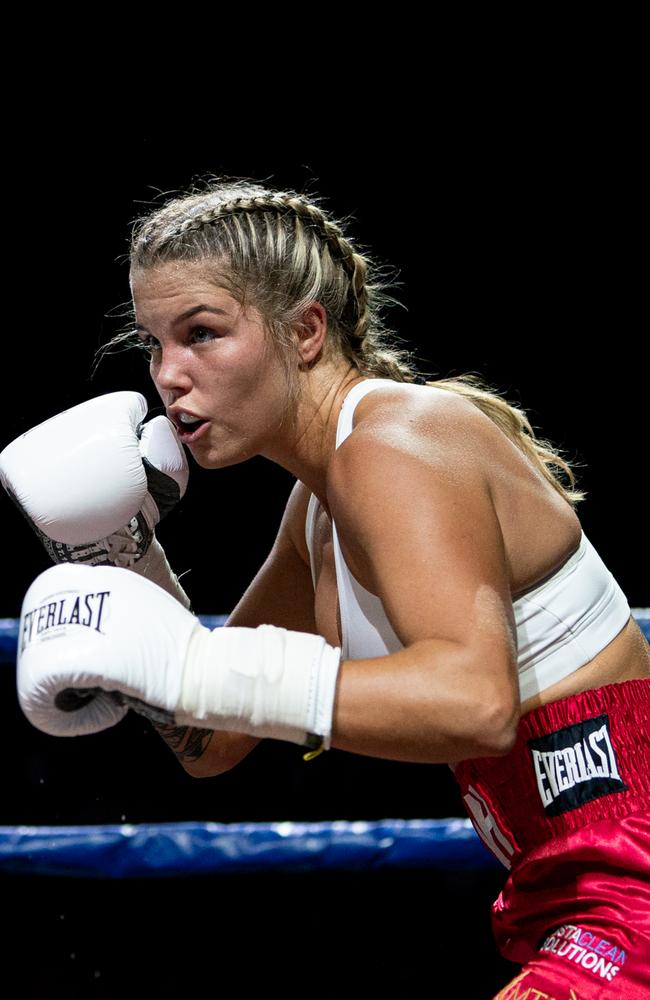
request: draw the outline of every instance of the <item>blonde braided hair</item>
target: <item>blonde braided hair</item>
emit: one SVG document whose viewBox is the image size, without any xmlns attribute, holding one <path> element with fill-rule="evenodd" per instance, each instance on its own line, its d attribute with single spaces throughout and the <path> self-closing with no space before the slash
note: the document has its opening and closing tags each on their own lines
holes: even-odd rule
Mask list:
<svg viewBox="0 0 650 1000">
<path fill-rule="evenodd" d="M 136 223 L 131 246 L 131 268 L 145 268 L 170 259 L 196 259 L 196 249 L 212 250 L 212 257 L 227 256 L 240 276 L 248 269 L 248 281 L 230 289 L 243 299 L 252 286 L 256 289 L 255 304 L 263 313 L 259 290 L 272 271 L 276 280 L 292 273 L 306 276 L 304 291 L 294 279 L 292 291 L 299 293 L 299 311 L 311 300 L 325 298 L 329 323 L 340 351 L 363 374 L 411 382 L 416 374 L 410 354 L 384 342 L 392 331 L 386 331 L 380 311 L 387 303 L 402 305 L 387 293 L 378 268 L 375 282 L 370 279 L 371 258 L 358 252 L 343 231 L 342 224 L 329 217 L 315 202 L 290 191 L 271 191 L 253 183 L 221 183 L 207 191 L 172 201 L 159 212 Z M 271 331 L 279 342 L 287 347 L 286 321 Z"/>
<path fill-rule="evenodd" d="M 295 360 L 295 334 L 306 306 L 318 300 L 325 308 L 328 320 L 328 335 L 322 357 L 339 356 L 347 359 L 354 374 L 391 379 L 400 382 L 425 382 L 414 363 L 414 351 L 397 345 L 404 342 L 386 324 L 383 313 L 387 305 L 404 306 L 387 291 L 400 282 L 347 235 L 344 222 L 323 211 L 318 197 L 301 195 L 292 190 L 276 190 L 245 178 L 209 178 L 205 186 L 180 194 L 133 222 L 129 256 L 131 272 L 146 270 L 171 261 L 210 262 L 215 283 L 229 291 L 245 308 L 250 301 L 264 318 L 272 346 L 284 364 L 287 380 L 287 417 L 294 415 L 299 389 Z M 430 379 L 427 383 L 466 396 L 502 429 L 568 502 L 575 505 L 586 497 L 586 492 L 573 488 L 576 478 L 571 466 L 552 443 L 538 439 L 525 411 L 504 399 L 478 375 L 469 373 L 454 378 Z M 132 329 L 132 311 L 128 330 L 120 332 L 98 351 L 100 356 L 118 345 L 142 346 Z M 553 471 L 554 467 L 565 473 L 572 485 L 565 487 Z"/>
</svg>

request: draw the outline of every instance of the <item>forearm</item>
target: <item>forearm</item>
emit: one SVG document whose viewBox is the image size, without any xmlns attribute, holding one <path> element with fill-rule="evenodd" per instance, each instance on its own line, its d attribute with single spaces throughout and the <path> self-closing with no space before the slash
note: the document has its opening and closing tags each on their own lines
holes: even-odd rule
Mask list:
<svg viewBox="0 0 650 1000">
<path fill-rule="evenodd" d="M 512 668 L 499 662 L 503 654 L 486 647 L 477 650 L 451 641 L 429 639 L 416 642 L 390 656 L 340 662 L 340 650 L 328 645 L 322 637 L 269 626 L 194 630 L 191 637 L 183 678 L 182 700 L 175 717 L 180 728 L 166 736 L 186 770 L 197 777 L 220 773 L 232 767 L 264 737 L 317 746 L 307 738 L 321 737 L 322 746 L 385 759 L 426 763 L 448 763 L 475 757 L 506 754 L 514 742 L 519 709 L 511 678 Z"/>
<path fill-rule="evenodd" d="M 507 698 L 495 697 L 494 687 L 483 679 L 480 664 L 472 661 L 472 653 L 465 647 L 444 640 L 423 640 L 386 657 L 344 661 L 340 667 L 333 717 L 331 747 L 359 754 L 393 760 L 426 763 L 443 763 L 484 756 L 496 756 L 507 752 L 514 741 L 518 712 Z"/>
<path fill-rule="evenodd" d="M 251 752 L 260 741 L 258 737 L 254 737 L 243 734 L 186 726 L 169 725 L 151 722 L 155 729 L 167 744 L 187 773 L 194 777 L 210 777 L 218 775 L 232 768 Z"/>
<path fill-rule="evenodd" d="M 169 725 L 152 722 L 154 728 L 170 748 L 183 768 L 193 777 L 209 777 L 221 774 L 235 766 L 260 742 L 259 738 L 243 734 L 183 725 Z M 185 607 L 191 609 L 190 599 L 185 593 L 172 569 L 158 540 L 154 538 L 149 551 L 144 558 L 132 567 L 138 575 L 145 576 L 167 591 Z"/>
</svg>

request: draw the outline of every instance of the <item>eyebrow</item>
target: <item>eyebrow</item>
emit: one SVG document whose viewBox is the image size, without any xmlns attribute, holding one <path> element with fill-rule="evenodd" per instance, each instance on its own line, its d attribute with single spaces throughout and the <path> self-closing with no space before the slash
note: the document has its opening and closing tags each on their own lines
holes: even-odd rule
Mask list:
<svg viewBox="0 0 650 1000">
<path fill-rule="evenodd" d="M 223 308 L 211 307 L 205 304 L 199 304 L 176 317 L 172 325 L 176 325 L 196 314 L 202 312 L 208 312 L 221 315 L 229 315 Z M 134 329 L 146 332 L 150 332 L 141 324 L 136 322 Z"/>
</svg>

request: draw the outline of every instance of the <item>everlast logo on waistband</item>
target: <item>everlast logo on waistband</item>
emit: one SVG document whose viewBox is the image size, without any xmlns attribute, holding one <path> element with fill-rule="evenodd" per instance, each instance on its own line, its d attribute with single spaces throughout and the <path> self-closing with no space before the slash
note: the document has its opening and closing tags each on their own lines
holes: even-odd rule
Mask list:
<svg viewBox="0 0 650 1000">
<path fill-rule="evenodd" d="M 538 739 L 528 741 L 539 793 L 547 816 L 556 816 L 579 807 L 596 798 L 627 789 L 619 773 L 616 757 L 610 736 L 608 715 L 604 714 L 556 731 Z"/>
<path fill-rule="evenodd" d="M 21 625 L 21 653 L 33 639 L 43 638 L 45 633 L 54 633 L 70 625 L 78 625 L 101 631 L 101 623 L 105 608 L 105 600 L 111 592 L 106 591 L 80 594 L 72 591 L 67 595 L 43 604 L 38 607 L 23 614 Z"/>
</svg>

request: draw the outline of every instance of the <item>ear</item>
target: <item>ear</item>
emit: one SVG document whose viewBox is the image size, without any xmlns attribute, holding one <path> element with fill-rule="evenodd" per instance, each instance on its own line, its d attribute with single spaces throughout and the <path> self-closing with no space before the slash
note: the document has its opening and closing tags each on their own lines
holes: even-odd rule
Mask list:
<svg viewBox="0 0 650 1000">
<path fill-rule="evenodd" d="M 296 330 L 297 340 L 297 350 L 299 358 L 302 364 L 309 365 L 315 360 L 323 349 L 327 333 L 327 313 L 324 307 L 318 302 L 313 302 L 306 309 L 302 315 L 300 324 Z"/>
</svg>

